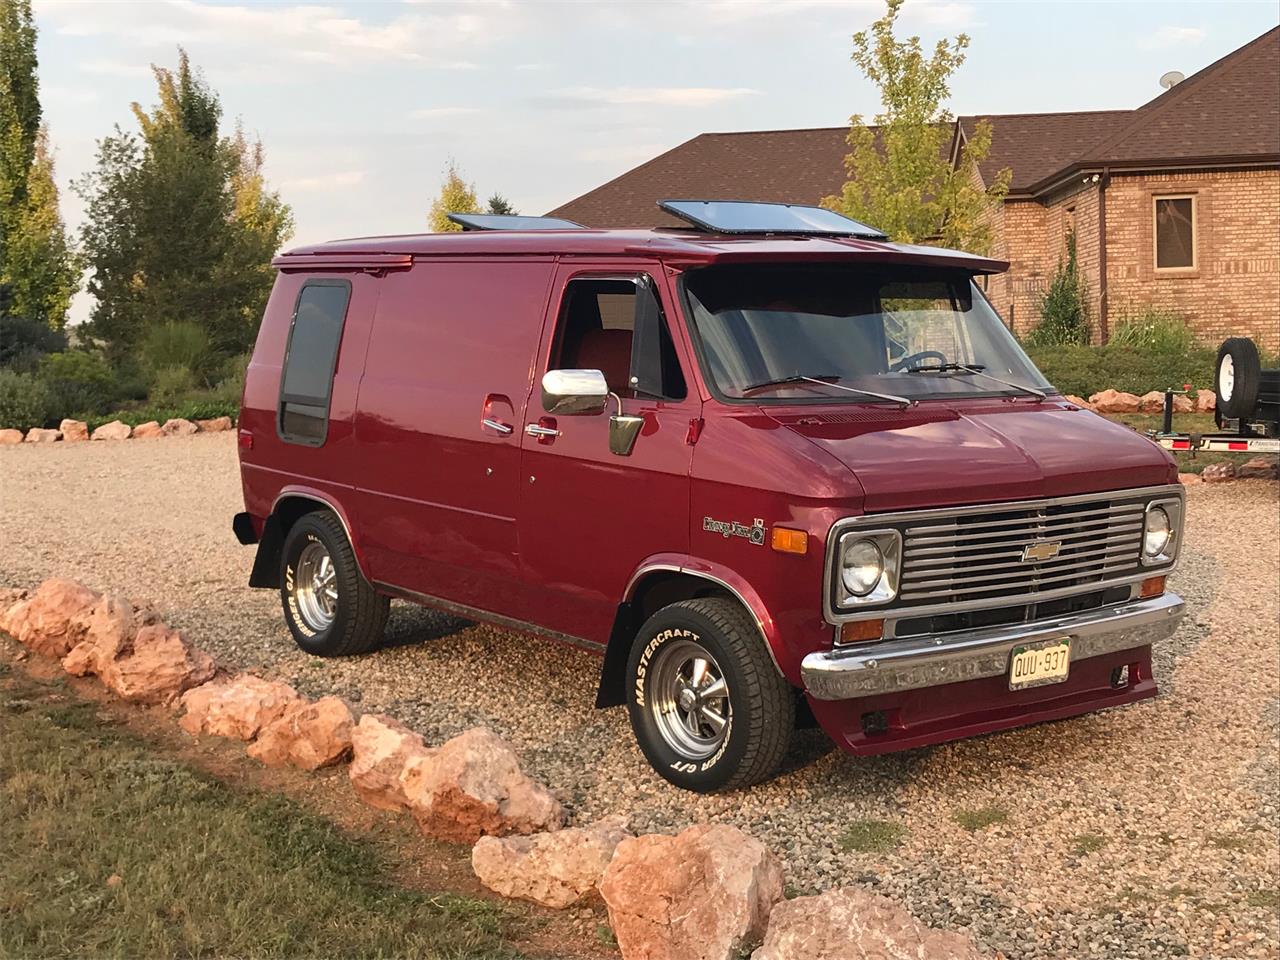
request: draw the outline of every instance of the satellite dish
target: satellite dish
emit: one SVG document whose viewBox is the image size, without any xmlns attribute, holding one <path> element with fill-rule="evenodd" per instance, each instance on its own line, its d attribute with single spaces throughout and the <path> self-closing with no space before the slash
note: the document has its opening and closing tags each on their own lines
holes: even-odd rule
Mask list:
<svg viewBox="0 0 1280 960">
<path fill-rule="evenodd" d="M 1185 75 L 1181 72 L 1176 70 L 1172 70 L 1162 75 L 1159 79 L 1159 85 L 1167 91 L 1185 79 Z"/>
</svg>

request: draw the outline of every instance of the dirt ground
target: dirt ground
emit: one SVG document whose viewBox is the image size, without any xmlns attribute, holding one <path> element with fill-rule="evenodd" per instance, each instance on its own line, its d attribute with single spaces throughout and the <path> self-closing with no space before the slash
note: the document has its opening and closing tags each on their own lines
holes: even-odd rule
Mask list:
<svg viewBox="0 0 1280 960">
<path fill-rule="evenodd" d="M 0 449 L 0 584 L 30 586 L 55 573 L 150 603 L 220 661 L 286 680 L 310 696 L 337 692 L 359 709 L 390 712 L 435 741 L 484 723 L 516 745 L 531 772 L 556 791 L 580 823 L 611 813 L 627 814 L 634 829 L 670 832 L 696 821 L 732 822 L 764 840 L 783 857 L 793 893 L 853 883 L 896 898 L 930 924 L 965 929 L 985 947 L 1019 958 L 1280 957 L 1280 504 L 1276 485 L 1258 481 L 1189 487 L 1185 553 L 1170 586 L 1187 600 L 1189 613 L 1176 635 L 1154 651 L 1160 698 L 1126 708 L 952 744 L 859 761 L 842 755 L 818 731 L 805 731 L 780 778 L 743 793 L 702 798 L 674 790 L 653 775 L 634 745 L 624 712 L 592 710 L 598 662 L 587 655 L 405 605 L 394 605 L 385 649 L 343 662 L 310 659 L 295 649 L 281 621 L 278 597 L 245 588 L 253 551 L 236 544 L 228 524 L 240 505 L 233 436 L 197 436 L 183 439 Z"/>
</svg>

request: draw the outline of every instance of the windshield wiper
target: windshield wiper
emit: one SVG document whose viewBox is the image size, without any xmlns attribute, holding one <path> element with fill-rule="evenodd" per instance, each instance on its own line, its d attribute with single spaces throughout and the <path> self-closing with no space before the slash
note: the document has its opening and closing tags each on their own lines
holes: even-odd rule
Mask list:
<svg viewBox="0 0 1280 960">
<path fill-rule="evenodd" d="M 834 374 L 825 374 L 816 376 L 794 375 L 765 381 L 747 386 L 743 391 L 743 395 L 769 387 L 808 382 L 830 387 L 899 404 L 905 409 L 916 404 L 916 400 L 850 387 L 834 382 L 840 378 Z"/>
<path fill-rule="evenodd" d="M 1047 399 L 1047 394 L 1035 388 L 1002 379 L 984 372 L 984 367 L 980 365 L 968 365 L 952 362 L 924 365 L 908 368 L 902 372 L 911 373 L 960 372 L 980 377 L 1023 392 L 1036 397 L 1042 401 Z"/>
</svg>

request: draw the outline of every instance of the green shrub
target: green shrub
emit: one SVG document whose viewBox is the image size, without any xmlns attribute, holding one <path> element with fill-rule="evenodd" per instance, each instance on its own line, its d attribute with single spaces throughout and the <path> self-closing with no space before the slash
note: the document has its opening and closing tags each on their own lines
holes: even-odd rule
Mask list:
<svg viewBox="0 0 1280 960">
<path fill-rule="evenodd" d="M 150 328 L 140 347 L 141 356 L 145 365 L 153 372 L 182 366 L 193 374 L 193 378 L 204 381 L 214 360 L 211 353 L 208 335 L 202 327 L 192 322 L 174 322 Z"/>
<path fill-rule="evenodd" d="M 213 390 L 213 396 L 220 400 L 238 403 L 242 397 L 247 369 L 251 358 L 250 353 L 232 357 L 225 361 L 222 367 L 222 376 Z"/>
<path fill-rule="evenodd" d="M 151 421 L 162 423 L 169 419 L 212 419 L 226 415 L 235 420 L 239 414 L 239 400 L 228 402 L 210 398 L 184 400 L 172 405 L 149 405 L 140 408 L 116 410 L 86 418 L 91 429 L 108 422 L 119 420 L 132 426 Z"/>
<path fill-rule="evenodd" d="M 38 376 L 44 382 L 52 396 L 53 417 L 85 416 L 101 412 L 117 400 L 115 377 L 110 367 L 101 355 L 84 351 L 68 351 L 46 355 L 39 361 Z"/>
<path fill-rule="evenodd" d="M 1124 311 L 1119 315 L 1109 337 L 1109 345 L 1129 347 L 1137 350 L 1154 351 L 1162 354 L 1189 353 L 1198 346 L 1195 336 L 1181 315 L 1173 311 L 1150 307 L 1136 312 Z"/>
<path fill-rule="evenodd" d="M 196 389 L 195 375 L 190 368 L 183 365 L 170 365 L 157 368 L 153 373 L 148 398 L 151 403 L 162 405 L 173 405 L 184 398 Z"/>
<path fill-rule="evenodd" d="M 1102 347 L 1076 346 L 1027 346 L 1028 354 L 1048 380 L 1062 392 L 1087 398 L 1093 393 L 1110 388 L 1139 395 L 1151 391 L 1190 384 L 1195 388 L 1213 388 L 1216 352 L 1202 347 L 1196 347 L 1184 352 L 1167 352 L 1132 348 L 1123 344 L 1109 344 Z"/>
<path fill-rule="evenodd" d="M 1067 259 L 1060 262 L 1040 305 L 1041 320 L 1025 339 L 1029 346 L 1087 345 L 1091 339 L 1087 312 L 1087 288 L 1077 269 L 1076 243 L 1074 233 L 1067 233 Z"/>
<path fill-rule="evenodd" d="M 0 428 L 25 430 L 44 426 L 54 415 L 52 398 L 45 383 L 32 374 L 10 370 L 0 369 Z"/>
<path fill-rule="evenodd" d="M 0 314 L 0 368 L 30 372 L 34 370 L 43 356 L 66 349 L 67 343 L 65 335 L 38 321 L 17 316 Z"/>
</svg>

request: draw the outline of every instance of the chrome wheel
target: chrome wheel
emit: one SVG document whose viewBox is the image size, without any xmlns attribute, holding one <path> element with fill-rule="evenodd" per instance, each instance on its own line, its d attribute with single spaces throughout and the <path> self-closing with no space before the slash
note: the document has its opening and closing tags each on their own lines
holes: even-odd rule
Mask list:
<svg viewBox="0 0 1280 960">
<path fill-rule="evenodd" d="M 338 593 L 336 578 L 336 569 L 328 551 L 321 542 L 314 540 L 306 544 L 299 556 L 293 584 L 294 597 L 298 614 L 308 627 L 317 633 L 325 631 L 333 622 L 337 611 Z"/>
<path fill-rule="evenodd" d="M 687 760 L 698 761 L 712 757 L 722 746 L 728 731 L 731 714 L 728 687 L 718 663 L 704 647 L 694 641 L 682 640 L 672 643 L 661 650 L 653 667 L 653 694 L 650 706 L 657 728 L 670 748 Z"/>
</svg>

